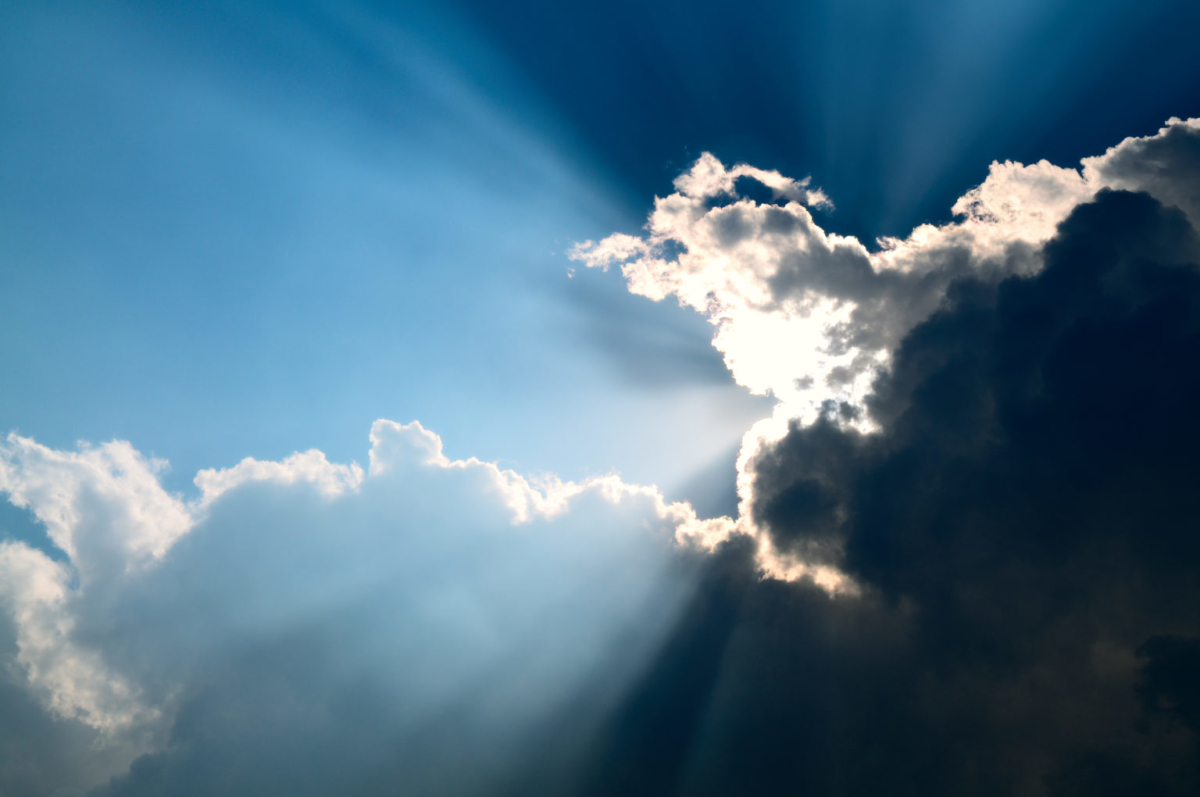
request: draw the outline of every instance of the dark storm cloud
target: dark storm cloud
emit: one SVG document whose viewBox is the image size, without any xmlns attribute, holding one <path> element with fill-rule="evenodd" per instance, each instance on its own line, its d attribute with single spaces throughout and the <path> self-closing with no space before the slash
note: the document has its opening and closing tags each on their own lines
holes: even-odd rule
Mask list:
<svg viewBox="0 0 1200 797">
<path fill-rule="evenodd" d="M 715 794 L 766 792 L 829 794 L 1194 794 L 1200 783 L 1197 754 L 1200 677 L 1200 492 L 1196 489 L 1200 394 L 1200 241 L 1183 214 L 1144 194 L 1105 191 L 1069 216 L 1047 248 L 1044 272 L 993 286 L 969 281 L 957 283 L 940 311 L 908 335 L 868 404 L 882 431 L 868 436 L 840 428 L 832 417 L 792 431 L 753 461 L 755 518 L 779 548 L 838 563 L 863 587 L 861 597 L 830 599 L 816 588 L 756 579 L 749 554 L 732 543 L 712 562 L 709 581 L 644 681 L 611 720 L 614 742 L 600 754 L 600 793 Z"/>
</svg>

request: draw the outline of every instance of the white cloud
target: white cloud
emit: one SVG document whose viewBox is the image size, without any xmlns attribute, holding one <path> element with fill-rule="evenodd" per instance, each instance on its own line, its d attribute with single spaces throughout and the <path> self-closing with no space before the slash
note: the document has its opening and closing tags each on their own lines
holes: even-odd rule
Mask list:
<svg viewBox="0 0 1200 797">
<path fill-rule="evenodd" d="M 727 169 L 715 156 L 704 152 L 690 170 L 676 178 L 674 185 L 679 193 L 693 198 L 708 198 L 724 195 L 735 195 L 735 185 L 738 178 L 749 177 L 771 189 L 776 198 L 784 198 L 811 206 L 832 207 L 832 204 L 821 190 L 810 188 L 810 178 L 795 180 L 784 176 L 777 171 L 759 169 L 747 164 L 739 164 Z"/>
<path fill-rule="evenodd" d="M 160 718 L 157 710 L 142 703 L 137 688 L 105 666 L 99 651 L 77 643 L 73 602 L 81 595 L 71 587 L 72 575 L 70 569 L 23 543 L 0 542 L 0 601 L 16 628 L 17 663 L 24 671 L 31 687 L 46 698 L 48 708 L 57 716 L 77 719 L 105 733 L 115 733 L 136 726 L 146 726 Z"/>
<path fill-rule="evenodd" d="M 304 483 L 310 485 L 324 497 L 333 498 L 357 489 L 363 481 L 363 469 L 355 463 L 348 465 L 330 463 L 322 452 L 314 449 L 303 453 L 297 452 L 280 462 L 256 460 L 248 457 L 234 467 L 223 469 L 206 469 L 199 472 L 194 481 L 201 492 L 201 505 L 210 503 L 226 492 L 248 482 L 263 481 L 288 484 Z"/>
<path fill-rule="evenodd" d="M 318 451 L 300 452 L 278 463 L 248 459 L 229 469 L 202 471 L 195 480 L 200 496 L 190 503 L 163 490 L 155 475 L 165 463 L 148 460 L 122 441 L 61 452 L 14 435 L 0 448 L 2 488 L 11 502 L 31 510 L 66 557 L 61 561 L 20 541 L 0 544 L 0 602 L 16 637 L 15 665 L 25 683 L 56 716 L 85 724 L 115 743 L 138 738 L 144 751 L 161 745 L 179 706 L 231 656 L 262 641 L 311 632 L 308 626 L 336 623 L 344 660 L 396 701 L 386 710 L 410 725 L 483 683 L 491 701 L 546 712 L 587 674 L 611 659 L 618 674 L 670 623 L 687 589 L 678 551 L 732 534 L 730 519 L 699 520 L 689 505 L 667 502 L 655 488 L 626 484 L 613 475 L 575 484 L 552 479 L 537 484 L 491 463 L 447 458 L 439 438 L 416 423 L 405 425 L 380 420 L 371 429 L 370 468 L 331 463 Z"/>
<path fill-rule="evenodd" d="M 1031 247 L 1049 238 L 1069 210 L 1092 194 L 1079 173 L 1043 162 L 1029 167 L 1011 163 L 994 164 L 987 180 L 958 201 L 954 209 L 963 220 L 938 227 L 925 224 L 905 240 L 887 239 L 873 252 L 855 238 L 825 232 L 803 203 L 814 204 L 814 192 L 793 188 L 808 185 L 742 165 L 727 170 L 707 152 L 676 182 L 677 192 L 656 200 L 643 238 L 621 234 L 575 247 L 572 257 L 596 268 L 619 264 L 631 292 L 656 300 L 674 296 L 683 304 L 705 314 L 717 329 L 713 341 L 736 380 L 756 393 L 773 395 L 784 405 L 786 418 L 815 420 L 828 400 L 861 405 L 876 372 L 905 333 L 935 309 L 950 281 L 971 272 L 999 278 L 1036 267 Z M 735 195 L 734 175 L 758 178 L 788 200 L 784 205 L 761 203 Z M 727 194 L 736 201 L 713 207 L 713 200 Z"/>
<path fill-rule="evenodd" d="M 125 571 L 161 557 L 191 525 L 190 512 L 180 499 L 165 492 L 156 476 L 166 463 L 144 457 L 127 442 L 115 441 L 96 447 L 84 446 L 77 452 L 55 451 L 12 433 L 0 448 L 0 488 L 14 505 L 29 509 L 45 527 L 52 542 L 72 559 L 83 578 L 109 576 L 112 568 Z"/>
</svg>

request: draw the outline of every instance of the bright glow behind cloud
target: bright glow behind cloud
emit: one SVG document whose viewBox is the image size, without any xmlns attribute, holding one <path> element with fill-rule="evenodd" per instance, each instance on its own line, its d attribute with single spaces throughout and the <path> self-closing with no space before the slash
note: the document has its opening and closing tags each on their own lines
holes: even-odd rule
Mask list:
<svg viewBox="0 0 1200 797">
<path fill-rule="evenodd" d="M 811 423 L 831 402 L 861 406 L 875 373 L 904 334 L 933 311 L 951 280 L 978 271 L 999 278 L 1037 268 L 1032 247 L 1048 238 L 1070 209 L 1093 193 L 1078 172 L 1049 165 L 994 164 L 986 182 L 969 192 L 953 208 L 961 221 L 937 227 L 925 224 L 903 240 L 883 239 L 874 253 L 855 238 L 825 232 L 807 208 L 828 205 L 823 193 L 807 190 L 807 183 L 743 165 L 727 169 L 708 153 L 675 182 L 677 192 L 656 200 L 643 238 L 620 234 L 575 246 L 572 257 L 592 267 L 620 266 L 631 292 L 657 301 L 670 296 L 706 315 L 717 328 L 713 341 L 737 382 L 756 393 L 776 396 L 788 417 Z M 771 188 L 786 204 L 762 203 L 737 195 L 736 177 L 750 177 Z"/>
</svg>

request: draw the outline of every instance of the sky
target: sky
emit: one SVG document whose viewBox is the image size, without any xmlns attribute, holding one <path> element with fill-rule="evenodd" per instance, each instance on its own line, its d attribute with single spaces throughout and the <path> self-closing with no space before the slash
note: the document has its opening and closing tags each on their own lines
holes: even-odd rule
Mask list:
<svg viewBox="0 0 1200 797">
<path fill-rule="evenodd" d="M 341 794 L 1194 794 L 1200 783 L 1200 562 L 1194 493 L 1200 332 L 1200 90 L 1199 9 L 1191 2 L 999 2 L 459 3 L 7 3 L 0 24 L 0 496 L 0 795 Z"/>
</svg>

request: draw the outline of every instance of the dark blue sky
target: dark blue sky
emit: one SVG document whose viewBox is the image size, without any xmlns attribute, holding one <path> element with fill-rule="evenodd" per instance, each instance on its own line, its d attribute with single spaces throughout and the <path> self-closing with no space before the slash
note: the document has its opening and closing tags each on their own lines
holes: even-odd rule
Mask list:
<svg viewBox="0 0 1200 797">
<path fill-rule="evenodd" d="M 811 174 L 839 206 L 829 227 L 869 240 L 878 235 L 903 235 L 919 222 L 947 220 L 951 203 L 969 186 L 981 181 L 991 160 L 1049 161 L 1068 166 L 1128 135 L 1149 133 L 1171 115 L 1186 118 L 1200 111 L 1200 57 L 1192 44 L 1200 13 L 1194 3 L 1159 0 L 1148 2 L 961 2 L 929 0 L 822 2 L 700 2 L 567 4 L 545 1 L 519 4 L 463 3 L 580 135 L 634 203 L 664 190 L 672 176 L 701 150 L 794 175 Z"/>
</svg>

